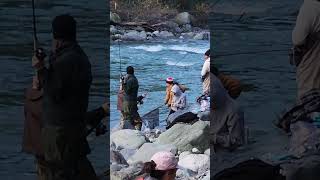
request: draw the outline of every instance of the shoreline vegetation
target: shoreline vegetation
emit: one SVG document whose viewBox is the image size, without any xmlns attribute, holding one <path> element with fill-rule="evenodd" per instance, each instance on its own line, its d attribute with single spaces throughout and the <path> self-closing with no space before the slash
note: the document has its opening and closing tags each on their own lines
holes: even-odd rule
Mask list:
<svg viewBox="0 0 320 180">
<path fill-rule="evenodd" d="M 184 39 L 205 40 L 209 40 L 208 20 L 209 14 L 209 1 L 205 0 L 190 1 L 184 0 L 112 0 L 110 3 L 110 40 L 115 41 L 119 40 L 126 41 L 149 41 L 167 39 Z"/>
</svg>

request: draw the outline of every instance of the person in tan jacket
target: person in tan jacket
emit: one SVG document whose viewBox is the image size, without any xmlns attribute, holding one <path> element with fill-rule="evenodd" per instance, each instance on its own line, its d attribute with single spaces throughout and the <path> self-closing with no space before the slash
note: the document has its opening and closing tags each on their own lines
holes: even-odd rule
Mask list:
<svg viewBox="0 0 320 180">
<path fill-rule="evenodd" d="M 168 105 L 166 106 L 171 107 L 173 96 L 173 92 L 172 94 L 171 90 L 174 84 L 174 79 L 172 77 L 168 77 L 166 80 L 166 90 L 165 105 Z"/>
</svg>

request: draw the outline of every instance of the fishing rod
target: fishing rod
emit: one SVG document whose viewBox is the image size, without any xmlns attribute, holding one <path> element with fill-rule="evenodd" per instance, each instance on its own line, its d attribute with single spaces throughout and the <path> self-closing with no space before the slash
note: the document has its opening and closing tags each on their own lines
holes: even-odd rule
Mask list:
<svg viewBox="0 0 320 180">
<path fill-rule="evenodd" d="M 240 55 L 244 55 L 259 54 L 265 53 L 276 52 L 289 52 L 289 50 L 287 49 L 280 49 L 276 50 L 271 50 L 255 51 L 242 52 L 230 53 L 223 53 L 211 56 L 214 58 L 217 58 L 231 56 Z"/>
<path fill-rule="evenodd" d="M 35 52 L 38 47 L 38 42 L 36 27 L 36 21 L 35 8 L 35 4 L 34 0 L 32 0 L 32 4 L 33 16 L 33 31 L 34 45 L 34 50 Z"/>
</svg>

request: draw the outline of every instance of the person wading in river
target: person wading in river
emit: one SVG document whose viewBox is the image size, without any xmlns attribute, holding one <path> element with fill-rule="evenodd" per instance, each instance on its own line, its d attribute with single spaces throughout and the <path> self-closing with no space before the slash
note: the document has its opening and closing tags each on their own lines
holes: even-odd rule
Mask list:
<svg viewBox="0 0 320 180">
<path fill-rule="evenodd" d="M 298 102 L 302 96 L 307 92 L 313 89 L 320 89 L 320 63 L 319 59 L 320 55 L 320 0 L 305 0 L 303 4 L 300 9 L 292 35 L 292 41 L 294 46 L 294 50 L 295 58 L 292 63 L 297 66 L 297 72 L 296 77 L 298 94 L 297 92 Z"/>
<path fill-rule="evenodd" d="M 123 129 L 131 129 L 133 125 L 133 127 L 137 130 L 141 130 L 142 125 L 142 121 L 140 116 L 138 112 L 138 108 L 137 106 L 139 99 L 141 103 L 142 98 L 140 98 L 141 96 L 139 98 L 137 97 L 138 93 L 139 85 L 138 81 L 134 74 L 134 69 L 132 66 L 128 66 L 127 69 L 127 74 L 124 78 L 123 76 L 121 83 L 122 83 L 123 94 L 122 109 L 122 118 L 120 124 L 120 128 Z"/>
<path fill-rule="evenodd" d="M 174 79 L 172 77 L 168 77 L 166 80 L 166 90 L 165 105 L 168 105 L 166 106 L 171 107 L 173 96 L 173 92 L 172 94 L 171 90 L 174 84 Z"/>
<path fill-rule="evenodd" d="M 44 59 L 41 59 L 42 56 L 36 53 L 32 59 L 33 67 L 37 70 L 40 86 L 43 87 L 43 126 L 41 134 L 42 146 L 44 154 L 45 179 L 56 180 L 73 180 L 78 178 L 79 172 L 78 166 L 79 162 L 86 160 L 86 156 L 90 151 L 89 146 L 86 140 L 86 134 L 85 115 L 87 111 L 88 105 L 89 90 L 92 82 L 91 67 L 90 61 L 85 53 L 78 44 L 76 38 L 76 22 L 72 16 L 68 15 L 61 15 L 54 18 L 52 25 L 53 40 L 52 53 L 49 59 L 49 68 L 45 67 Z"/>
<path fill-rule="evenodd" d="M 43 167 L 44 156 L 43 153 L 43 148 L 40 141 L 41 133 L 41 128 L 43 127 L 42 112 L 43 89 L 39 86 L 39 82 L 37 76 L 34 76 L 33 81 L 31 87 L 27 88 L 25 96 L 26 96 L 24 107 L 25 122 L 24 123 L 24 133 L 22 147 L 22 151 L 28 153 L 35 155 L 35 160 L 38 178 L 40 180 L 46 179 L 45 170 L 46 172 L 45 166 Z M 108 115 L 109 111 L 109 106 L 106 102 L 102 106 L 89 112 L 87 112 L 85 120 L 86 124 L 92 127 L 96 127 L 96 136 L 100 135 L 104 133 L 104 129 L 97 127 L 101 120 Z M 93 180 L 97 179 L 93 168 L 91 164 L 87 158 L 83 160 L 78 162 L 78 167 L 80 173 L 78 179 L 89 180 Z"/>
<path fill-rule="evenodd" d="M 210 49 L 206 51 L 204 55 L 204 59 L 205 61 L 202 68 L 201 73 L 201 77 L 203 85 L 203 94 L 209 94 L 210 92 Z"/>
</svg>

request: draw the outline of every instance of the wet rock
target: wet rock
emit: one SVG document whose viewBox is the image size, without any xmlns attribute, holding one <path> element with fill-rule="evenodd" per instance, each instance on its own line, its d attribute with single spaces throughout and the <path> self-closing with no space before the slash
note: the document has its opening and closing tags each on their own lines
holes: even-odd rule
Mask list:
<svg viewBox="0 0 320 180">
<path fill-rule="evenodd" d="M 191 22 L 191 18 L 192 18 L 190 14 L 187 12 L 183 12 L 178 14 L 177 14 L 175 18 L 175 22 L 180 25 L 190 24 Z"/>
<path fill-rule="evenodd" d="M 123 35 L 122 39 L 126 41 L 141 41 L 146 40 L 147 36 L 146 32 L 144 31 L 139 32 L 134 30 L 131 30 L 127 32 Z"/>
<path fill-rule="evenodd" d="M 117 32 L 117 30 L 115 26 L 111 25 L 110 28 L 110 34 L 116 34 Z"/>
<path fill-rule="evenodd" d="M 209 40 L 209 33 L 207 32 L 201 32 L 197 34 L 193 37 L 193 39 L 198 40 Z"/>
<path fill-rule="evenodd" d="M 193 147 L 198 149 L 202 152 L 209 148 L 209 138 L 207 137 L 210 137 L 209 130 L 210 122 L 206 121 L 198 121 L 191 125 L 187 124 L 176 124 L 165 132 L 161 134 L 157 140 L 156 139 L 156 143 L 161 144 L 171 144 L 178 148 L 179 151 L 191 151 Z"/>
<path fill-rule="evenodd" d="M 163 145 L 152 143 L 144 143 L 139 149 L 132 157 L 128 159 L 128 163 L 131 164 L 133 164 L 139 162 L 146 162 L 150 161 L 151 157 L 156 153 L 162 151 L 168 151 L 174 153 L 172 154 L 176 154 L 177 153 L 177 149 L 175 146 L 171 145 Z"/>
<path fill-rule="evenodd" d="M 123 129 L 115 132 L 111 134 L 110 139 L 110 141 L 114 143 L 116 145 L 117 149 L 118 147 L 122 149 L 137 149 L 143 145 L 146 141 L 145 137 L 143 135 L 140 131 L 127 129 Z"/>
<path fill-rule="evenodd" d="M 165 39 L 169 38 L 174 37 L 174 34 L 171 32 L 165 31 L 161 31 L 158 36 L 159 37 L 163 39 Z"/>
<path fill-rule="evenodd" d="M 205 111 L 203 112 L 199 112 L 197 115 L 200 120 L 205 121 L 210 121 L 210 111 Z"/>
<path fill-rule="evenodd" d="M 192 26 L 190 24 L 186 24 L 182 26 L 182 31 L 185 32 L 191 32 L 192 30 Z"/>
<path fill-rule="evenodd" d="M 110 13 L 110 21 L 114 23 L 121 23 L 121 19 L 119 15 L 115 13 L 111 12 Z"/>
<path fill-rule="evenodd" d="M 184 38 L 189 38 L 187 39 L 193 38 L 195 34 L 192 32 L 188 32 L 190 33 L 181 33 L 181 36 Z"/>
<path fill-rule="evenodd" d="M 181 159 L 179 159 L 179 163 L 178 161 L 179 166 L 184 167 L 182 168 L 188 169 L 196 173 L 203 173 L 210 169 L 210 158 L 208 155 L 202 154 L 190 154 L 185 156 Z"/>
</svg>

